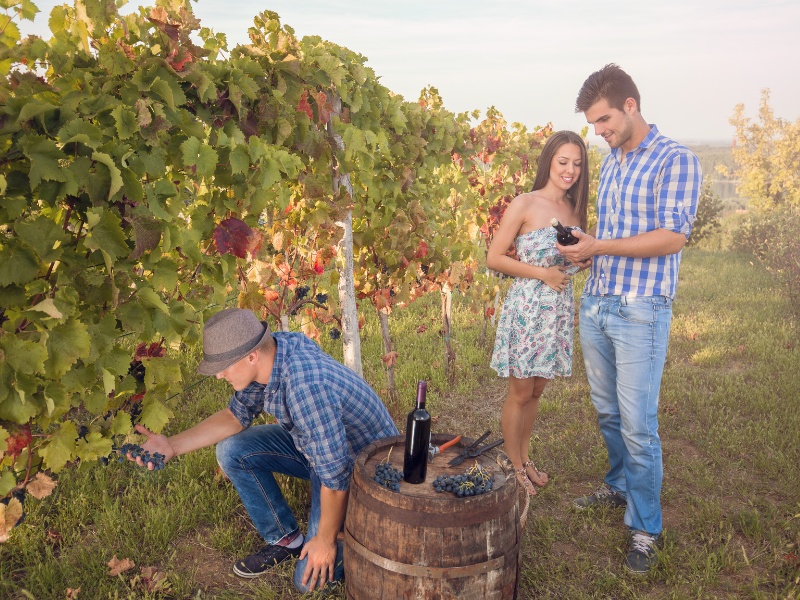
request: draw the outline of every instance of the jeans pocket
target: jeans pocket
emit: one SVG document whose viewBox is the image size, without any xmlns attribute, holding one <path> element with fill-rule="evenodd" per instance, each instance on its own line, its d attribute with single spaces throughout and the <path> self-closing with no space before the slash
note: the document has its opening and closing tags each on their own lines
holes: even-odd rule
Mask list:
<svg viewBox="0 0 800 600">
<path fill-rule="evenodd" d="M 653 324 L 655 320 L 655 311 L 653 303 L 649 301 L 628 301 L 630 302 L 618 305 L 618 316 L 628 322 L 640 324 Z"/>
</svg>

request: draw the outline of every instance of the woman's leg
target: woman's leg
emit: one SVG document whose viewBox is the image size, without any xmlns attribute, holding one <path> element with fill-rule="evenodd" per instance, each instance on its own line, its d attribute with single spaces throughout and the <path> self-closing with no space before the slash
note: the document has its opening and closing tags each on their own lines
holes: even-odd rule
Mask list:
<svg viewBox="0 0 800 600">
<path fill-rule="evenodd" d="M 523 461 L 523 466 L 529 479 L 537 485 L 542 486 L 546 485 L 549 480 L 547 473 L 539 471 L 529 458 L 530 440 L 532 435 L 532 431 L 537 417 L 540 398 L 549 380 L 541 377 L 534 377 L 534 383 L 530 399 L 523 409 L 523 433 L 521 441 L 521 451 L 520 455 Z"/>
<path fill-rule="evenodd" d="M 522 464 L 528 460 L 527 453 L 523 455 L 521 450 L 528 445 L 522 441 L 531 434 L 525 431 L 526 424 L 525 422 L 526 408 L 531 400 L 535 384 L 535 378 L 517 378 L 510 375 L 508 393 L 503 408 L 501 418 L 501 425 L 504 441 L 505 450 L 514 467 L 515 471 L 520 475 L 519 479 L 530 495 L 535 495 L 536 491 L 526 474 Z"/>
</svg>

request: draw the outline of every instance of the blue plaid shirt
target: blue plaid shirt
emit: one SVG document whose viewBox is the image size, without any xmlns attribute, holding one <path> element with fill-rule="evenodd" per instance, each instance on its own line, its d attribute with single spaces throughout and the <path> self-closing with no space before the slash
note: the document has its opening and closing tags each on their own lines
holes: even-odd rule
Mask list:
<svg viewBox="0 0 800 600">
<path fill-rule="evenodd" d="M 622 148 L 616 148 L 602 161 L 597 205 L 598 221 L 596 238 L 601 239 L 614 239 L 630 237 L 660 228 L 683 234 L 688 238 L 696 215 L 702 180 L 702 170 L 698 159 L 691 151 L 660 133 L 655 125 L 651 125 L 651 130 L 639 146 L 627 154 L 621 164 Z M 588 295 L 665 296 L 674 299 L 676 291 L 681 252 L 664 256 L 645 258 L 600 255 L 595 257 L 584 291 Z"/>
<path fill-rule="evenodd" d="M 273 415 L 279 424 L 290 433 L 297 448 L 308 460 L 323 485 L 334 490 L 347 490 L 355 459 L 362 449 L 374 441 L 385 437 L 398 435 L 398 431 L 388 411 L 382 401 L 362 378 L 327 354 L 314 342 L 301 333 L 273 332 L 277 348 L 269 383 L 265 385 L 254 382 L 231 398 L 229 408 L 244 427 L 249 427 L 254 419 L 263 412 Z"/>
</svg>

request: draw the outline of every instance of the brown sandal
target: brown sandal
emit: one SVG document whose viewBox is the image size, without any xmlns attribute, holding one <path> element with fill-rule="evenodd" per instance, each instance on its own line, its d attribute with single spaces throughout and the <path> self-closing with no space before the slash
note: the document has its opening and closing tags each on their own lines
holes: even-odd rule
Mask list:
<svg viewBox="0 0 800 600">
<path fill-rule="evenodd" d="M 515 470 L 517 478 L 520 484 L 524 487 L 526 491 L 529 496 L 533 496 L 537 495 L 536 489 L 529 477 L 528 477 L 524 466 L 520 468 Z"/>
<path fill-rule="evenodd" d="M 530 460 L 524 463 L 521 470 L 525 475 L 532 483 L 537 485 L 543 488 L 549 482 L 549 478 L 547 474 L 538 470 L 534 462 Z M 536 474 L 536 479 L 532 479 L 527 473 L 527 468 L 532 468 Z"/>
</svg>

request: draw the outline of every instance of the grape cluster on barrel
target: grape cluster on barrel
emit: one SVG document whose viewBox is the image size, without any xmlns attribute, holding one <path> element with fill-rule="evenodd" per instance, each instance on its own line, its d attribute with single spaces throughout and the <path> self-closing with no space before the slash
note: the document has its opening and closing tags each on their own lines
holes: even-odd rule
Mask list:
<svg viewBox="0 0 800 600">
<path fill-rule="evenodd" d="M 164 468 L 165 464 L 165 456 L 159 452 L 150 453 L 137 444 L 126 443 L 116 449 L 119 454 L 119 462 L 123 462 L 129 453 L 134 459 L 141 458 L 145 465 L 153 464 L 154 470 L 160 470 Z"/>
<path fill-rule="evenodd" d="M 403 478 L 402 472 L 391 465 L 391 463 L 385 462 L 376 463 L 375 470 L 375 475 L 374 480 L 380 485 L 398 493 L 400 489 L 400 482 Z"/>
<path fill-rule="evenodd" d="M 450 492 L 459 497 L 466 497 L 480 495 L 488 492 L 492 490 L 494 485 L 494 476 L 485 469 L 476 463 L 475 465 L 462 474 L 445 476 L 437 476 L 433 482 L 433 486 L 436 492 Z"/>
</svg>

